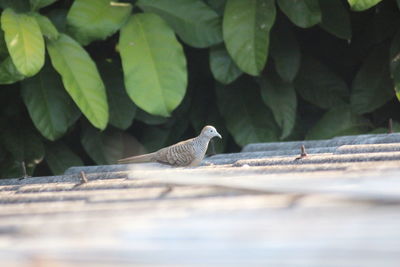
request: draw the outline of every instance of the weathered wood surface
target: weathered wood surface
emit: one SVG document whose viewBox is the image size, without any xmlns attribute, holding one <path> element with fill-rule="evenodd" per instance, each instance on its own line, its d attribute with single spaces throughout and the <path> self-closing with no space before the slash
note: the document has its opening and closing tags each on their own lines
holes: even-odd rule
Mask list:
<svg viewBox="0 0 400 267">
<path fill-rule="evenodd" d="M 286 153 L 275 157 L 262 157 L 256 152 L 240 153 L 226 156 L 230 163 L 221 163 L 222 154 L 208 159 L 213 165 L 196 168 L 167 168 L 152 164 L 74 168 L 61 176 L 0 180 L 0 266 L 219 266 L 394 266 L 400 266 L 400 174 L 399 143 L 370 144 L 365 141 L 354 145 L 354 137 L 351 145 L 341 144 L 328 153 L 311 154 L 300 160 Z M 83 184 L 79 173 L 84 170 L 89 181 Z M 389 139 L 379 134 L 375 139 L 380 143 Z"/>
</svg>

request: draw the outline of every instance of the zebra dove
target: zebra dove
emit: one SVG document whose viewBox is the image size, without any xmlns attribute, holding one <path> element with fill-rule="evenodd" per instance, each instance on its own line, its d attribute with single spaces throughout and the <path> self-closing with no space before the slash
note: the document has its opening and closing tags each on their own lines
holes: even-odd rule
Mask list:
<svg viewBox="0 0 400 267">
<path fill-rule="evenodd" d="M 178 143 L 161 149 L 155 152 L 147 154 L 125 158 L 118 161 L 118 163 L 124 164 L 131 163 L 159 162 L 160 163 L 175 166 L 195 166 L 199 165 L 203 158 L 206 152 L 209 142 L 213 137 L 217 137 L 222 138 L 221 136 L 213 126 L 205 126 L 202 130 L 199 136 Z"/>
</svg>

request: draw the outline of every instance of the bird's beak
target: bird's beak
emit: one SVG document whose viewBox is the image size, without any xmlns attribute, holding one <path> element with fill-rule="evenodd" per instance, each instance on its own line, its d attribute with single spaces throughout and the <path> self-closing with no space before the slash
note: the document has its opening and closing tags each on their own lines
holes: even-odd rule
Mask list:
<svg viewBox="0 0 400 267">
<path fill-rule="evenodd" d="M 222 138 L 222 137 L 218 132 L 216 136 L 220 138 L 221 140 Z"/>
</svg>

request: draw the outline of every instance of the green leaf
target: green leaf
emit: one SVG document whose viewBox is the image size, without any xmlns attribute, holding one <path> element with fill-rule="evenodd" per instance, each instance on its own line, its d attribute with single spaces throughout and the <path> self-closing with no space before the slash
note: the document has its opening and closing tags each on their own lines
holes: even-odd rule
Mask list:
<svg viewBox="0 0 400 267">
<path fill-rule="evenodd" d="M 265 142 L 276 141 L 279 130 L 275 122 L 271 111 L 262 103 L 257 86 L 254 81 L 248 78 L 242 78 L 227 86 L 218 86 L 217 93 L 218 102 L 221 113 L 225 120 L 227 128 L 238 145 L 243 146 L 249 143 Z"/>
<path fill-rule="evenodd" d="M 60 34 L 60 38 L 55 41 L 49 41 L 47 46 L 52 64 L 57 71 L 61 76 L 65 88 L 74 101 L 82 112 L 94 126 L 100 129 L 105 129 L 108 121 L 108 107 L 106 94 L 104 85 L 99 74 L 95 64 L 88 54 L 78 43 L 68 36 L 64 34 Z"/>
<path fill-rule="evenodd" d="M 375 12 L 368 12 L 373 14 L 369 19 L 366 26 L 370 35 L 369 39 L 372 38 L 372 42 L 376 44 L 382 43 L 386 41 L 391 39 L 395 35 L 399 28 L 400 20 L 399 11 L 394 1 L 383 1 L 379 6 L 375 8 Z"/>
<path fill-rule="evenodd" d="M 238 0 L 228 0 L 225 7 L 223 23 L 223 34 L 227 50 L 239 68 L 246 73 L 253 75 L 258 75 L 263 69 L 267 61 L 269 46 L 269 33 L 275 21 L 276 12 L 274 0 L 250 0 L 246 1 Z"/>
<path fill-rule="evenodd" d="M 18 12 L 28 12 L 30 8 L 29 1 L 27 0 L 0 0 L 0 8 L 5 9 L 10 8 Z"/>
<path fill-rule="evenodd" d="M 356 75 L 352 85 L 351 102 L 351 106 L 356 113 L 361 114 L 371 112 L 388 102 L 394 95 L 393 87 L 393 83 L 390 78 L 390 74 L 388 60 L 389 59 L 387 46 L 379 46 L 372 51 L 363 64 Z"/>
<path fill-rule="evenodd" d="M 37 10 L 52 4 L 58 0 L 29 0 L 31 5 L 32 10 Z"/>
<path fill-rule="evenodd" d="M 182 120 L 176 120 L 174 124 L 168 128 L 150 127 L 144 130 L 144 134 L 140 140 L 149 152 L 155 151 L 162 148 L 173 144 L 183 140 L 183 135 L 185 131 L 189 125 L 189 121 L 186 119 Z"/>
<path fill-rule="evenodd" d="M 5 59 L 10 56 L 9 55 L 7 47 L 4 36 L 4 33 L 1 29 L 0 31 L 0 59 Z"/>
<path fill-rule="evenodd" d="M 137 109 L 136 118 L 138 120 L 148 125 L 160 125 L 166 123 L 168 120 L 168 118 L 159 116 L 155 116 L 148 113 L 140 109 Z"/>
<path fill-rule="evenodd" d="M 153 126 L 147 127 L 143 130 L 142 135 L 140 139 L 141 143 L 150 151 L 154 151 L 167 146 L 173 144 L 188 138 L 184 138 L 184 135 L 189 126 L 189 116 L 186 115 L 189 114 L 190 100 L 189 98 L 185 98 L 185 99 L 182 103 L 177 109 L 174 113 L 174 116 L 169 119 L 164 125 L 157 127 Z"/>
<path fill-rule="evenodd" d="M 210 67 L 213 75 L 216 80 L 224 84 L 228 84 L 232 82 L 238 78 L 242 73 L 242 72 L 235 64 L 223 45 L 218 45 L 210 49 Z"/>
<path fill-rule="evenodd" d="M 352 135 L 366 133 L 370 124 L 366 119 L 352 112 L 351 107 L 347 105 L 335 107 L 325 113 L 321 119 L 314 125 L 306 135 L 306 139 L 310 140 L 313 139 L 328 139 L 332 138 L 336 136 L 347 135 Z"/>
<path fill-rule="evenodd" d="M 152 152 L 162 148 L 166 146 L 167 140 L 170 134 L 171 134 L 171 130 L 167 128 L 165 128 L 152 127 L 144 130 L 144 134 L 142 138 L 140 140 L 148 151 Z"/>
<path fill-rule="evenodd" d="M 60 79 L 56 72 L 48 65 L 46 65 L 39 74 L 22 82 L 22 86 L 21 93 L 30 116 L 35 126 L 41 133 L 46 138 L 53 141 L 64 135 L 69 126 L 69 120 L 76 112 L 76 107 L 64 89 Z"/>
<path fill-rule="evenodd" d="M 153 139 L 150 134 L 148 137 L 148 132 L 146 129 L 143 133 L 141 140 L 147 149 L 152 148 L 150 151 L 153 151 L 153 149 L 157 144 L 162 146 L 155 148 L 159 149 L 166 146 L 171 145 L 183 140 L 184 135 L 189 126 L 189 116 L 186 114 L 189 114 L 189 109 L 191 105 L 191 97 L 185 97 L 185 98 L 166 123 L 160 127 L 164 131 L 160 131 L 166 133 L 164 138 L 160 138 L 160 140 L 150 140 Z"/>
<path fill-rule="evenodd" d="M 53 40 L 57 39 L 59 35 L 58 31 L 51 21 L 50 19 L 45 16 L 41 15 L 40 14 L 35 12 L 36 13 L 32 13 L 32 14 L 35 18 L 38 24 L 43 35 L 51 40 Z"/>
<path fill-rule="evenodd" d="M 289 0 L 278 0 L 278 4 L 283 13 L 296 25 L 300 27 L 305 28 L 311 27 L 321 22 L 321 12 L 318 0 L 295 0 L 297 1 Z M 321 0 L 324 1 L 333 1 L 331 0 Z"/>
<path fill-rule="evenodd" d="M 398 31 L 396 35 L 394 37 L 391 44 L 390 51 L 390 65 L 391 77 L 393 78 L 394 82 L 394 87 L 397 99 L 400 101 L 400 31 Z"/>
<path fill-rule="evenodd" d="M 350 6 L 353 11 L 363 11 L 372 7 L 376 5 L 383 0 L 348 0 L 348 2 Z"/>
<path fill-rule="evenodd" d="M 303 57 L 300 70 L 295 81 L 295 87 L 303 99 L 323 109 L 328 109 L 344 103 L 348 101 L 349 91 L 345 81 L 336 74 L 328 69 L 327 67 L 317 60 L 310 57 Z"/>
<path fill-rule="evenodd" d="M 193 47 L 202 48 L 211 46 L 222 42 L 221 21 L 217 13 L 200 0 L 171 0 L 167 1 L 163 0 L 138 0 L 137 5 L 146 12 L 154 13 L 162 17 L 174 30 L 183 41 Z"/>
<path fill-rule="evenodd" d="M 14 124 L 12 128 L 7 128 L 2 130 L 1 138 L 3 142 L 4 146 L 12 155 L 15 161 L 21 162 L 24 161 L 29 175 L 33 173 L 35 166 L 41 162 L 44 156 L 44 148 L 41 140 L 39 136 L 28 127 L 25 125 L 20 125 L 17 121 L 18 126 Z"/>
<path fill-rule="evenodd" d="M 224 10 L 225 6 L 227 0 L 206 0 L 205 2 L 220 15 L 223 15 Z"/>
<path fill-rule="evenodd" d="M 96 163 L 100 165 L 115 164 L 117 160 L 122 158 L 124 153 L 124 146 L 122 138 L 122 133 L 119 131 L 114 131 L 108 130 L 104 132 L 101 132 L 92 127 L 88 126 L 89 127 L 84 127 L 81 142 L 85 150 L 94 161 Z"/>
<path fill-rule="evenodd" d="M 181 45 L 176 39 L 174 33 L 162 19 L 154 14 L 146 13 L 132 16 L 121 30 L 119 44 L 119 48 L 123 66 L 125 83 L 128 94 L 135 104 L 150 114 L 164 116 L 169 116 L 182 100 L 185 94 L 187 83 L 186 59 Z"/>
<path fill-rule="evenodd" d="M 127 3 L 119 3 L 118 1 L 106 0 L 75 0 L 70 9 L 67 16 L 67 23 L 69 27 L 69 31 L 74 39 L 84 45 L 86 45 L 95 40 L 103 40 L 116 32 L 125 22 L 131 12 L 132 8 L 131 4 Z"/>
<path fill-rule="evenodd" d="M 58 142 L 60 143 L 53 143 L 46 146 L 46 155 L 45 159 L 51 171 L 55 175 L 60 175 L 64 173 L 67 168 L 74 166 L 80 166 L 84 165 L 80 157 L 78 156 L 65 145 L 65 144 Z"/>
<path fill-rule="evenodd" d="M 298 42 L 294 34 L 290 28 L 286 23 L 284 23 L 274 28 L 271 35 L 271 46 L 270 50 L 271 56 L 274 61 L 276 70 L 281 78 L 286 82 L 292 82 L 296 76 L 299 70 L 300 66 L 300 60 L 301 56 L 300 49 Z"/>
<path fill-rule="evenodd" d="M 67 113 L 67 120 L 68 128 L 69 128 L 74 125 L 81 116 L 82 114 L 80 110 L 76 107 L 75 103 L 73 103 L 73 104 L 75 108 L 71 108 L 70 113 Z"/>
<path fill-rule="evenodd" d="M 9 9 L 4 10 L 1 17 L 1 26 L 5 34 L 5 38 L 9 53 L 16 67 L 20 73 L 26 76 L 32 76 L 39 72 L 44 63 L 44 40 L 38 24 L 33 16 L 25 14 L 16 14 L 13 10 L 8 8 Z"/>
<path fill-rule="evenodd" d="M 19 73 L 19 72 L 16 68 L 10 57 L 8 57 L 0 63 L 0 84 L 11 84 L 24 79 L 26 77 Z"/>
<path fill-rule="evenodd" d="M 275 119 L 278 124 L 282 130 L 282 133 L 280 139 L 283 139 L 290 135 L 294 127 L 296 118 L 297 100 L 296 94 L 294 88 L 292 84 L 283 82 L 277 75 L 273 75 L 273 73 L 269 73 L 266 78 L 265 76 L 260 77 L 259 81 L 261 89 L 261 95 L 264 102 L 272 111 Z"/>
<path fill-rule="evenodd" d="M 125 130 L 131 125 L 136 113 L 136 107 L 127 94 L 125 89 L 121 67 L 115 61 L 109 62 L 105 61 L 101 62 L 99 66 L 100 72 L 104 80 L 106 87 L 107 95 L 109 106 L 110 116 L 109 120 L 110 124 L 120 129 Z"/>
<path fill-rule="evenodd" d="M 58 31 L 63 32 L 65 32 L 66 26 L 66 19 L 68 10 L 64 9 L 52 9 L 47 15 L 47 16 L 51 21 Z"/>
<path fill-rule="evenodd" d="M 320 25 L 323 29 L 339 38 L 347 40 L 351 40 L 352 32 L 350 18 L 349 13 L 347 9 L 343 4 L 341 0 L 330 0 L 328 1 L 324 0 L 320 0 L 319 2 L 322 14 L 322 21 Z"/>
</svg>

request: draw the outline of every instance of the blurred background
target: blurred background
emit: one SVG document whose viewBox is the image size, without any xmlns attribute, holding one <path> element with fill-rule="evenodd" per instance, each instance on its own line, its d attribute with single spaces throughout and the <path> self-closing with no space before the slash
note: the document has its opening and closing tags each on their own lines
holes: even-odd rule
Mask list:
<svg viewBox="0 0 400 267">
<path fill-rule="evenodd" d="M 28 175 L 42 175 L 61 174 L 70 166 L 115 163 L 119 158 L 155 150 L 198 134 L 204 125 L 213 124 L 224 138 L 212 145 L 210 153 L 235 152 L 248 143 L 329 138 L 340 135 L 378 133 L 400 130 L 400 106 L 398 102 L 400 77 L 399 61 L 400 55 L 400 1 L 314 0 L 295 1 L 287 0 L 261 0 L 257 1 L 225 0 L 154 0 L 132 1 L 86 0 L 1 0 L 0 60 L 0 178 L 24 176 L 24 164 Z"/>
</svg>

